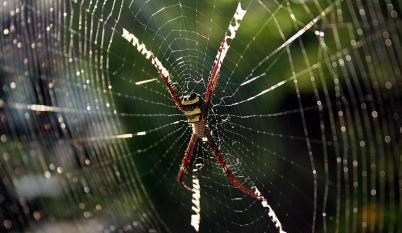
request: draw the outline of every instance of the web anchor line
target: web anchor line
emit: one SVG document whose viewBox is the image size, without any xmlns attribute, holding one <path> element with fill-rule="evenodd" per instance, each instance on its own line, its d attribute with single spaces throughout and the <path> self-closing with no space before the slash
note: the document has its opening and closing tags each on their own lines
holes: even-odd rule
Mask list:
<svg viewBox="0 0 402 233">
<path fill-rule="evenodd" d="M 262 195 L 260 191 L 258 190 L 256 186 L 252 187 L 255 189 L 255 194 L 259 196 L 263 197 L 261 201 L 261 205 L 268 210 L 268 215 L 274 224 L 275 226 L 279 231 L 279 233 L 286 233 L 288 232 L 284 231 L 281 223 L 279 219 L 276 214 L 272 208 L 268 203 L 267 199 L 263 196 Z"/>
</svg>

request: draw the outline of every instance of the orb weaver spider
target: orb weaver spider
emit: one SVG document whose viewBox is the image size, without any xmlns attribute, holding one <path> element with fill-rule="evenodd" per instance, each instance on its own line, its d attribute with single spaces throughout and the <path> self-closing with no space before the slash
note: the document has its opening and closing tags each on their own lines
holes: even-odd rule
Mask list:
<svg viewBox="0 0 402 233">
<path fill-rule="evenodd" d="M 131 43 L 142 54 L 154 65 L 167 88 L 170 95 L 178 109 L 182 112 L 187 119 L 188 123 L 192 126 L 192 134 L 187 146 L 177 177 L 178 182 L 187 190 L 192 192 L 192 189 L 185 184 L 183 180 L 197 141 L 200 137 L 204 143 L 208 143 L 210 149 L 233 186 L 242 192 L 257 200 L 264 200 L 265 198 L 258 192 L 254 192 L 241 183 L 229 168 L 225 159 L 217 144 L 213 138 L 208 123 L 208 112 L 211 99 L 215 91 L 219 77 L 220 68 L 229 48 L 229 42 L 235 38 L 235 35 L 246 12 L 239 3 L 232 19 L 221 43 L 211 71 L 207 87 L 204 98 L 198 94 L 194 93 L 184 96 L 179 96 L 172 85 L 169 79 L 169 72 L 162 64 L 158 58 L 140 42 L 138 38 L 124 28 L 122 32 L 122 37 Z"/>
<path fill-rule="evenodd" d="M 192 134 L 187 146 L 177 177 L 178 182 L 188 191 L 193 192 L 193 190 L 184 183 L 183 179 L 185 174 L 198 139 L 201 138 L 204 143 L 208 143 L 210 149 L 228 178 L 231 184 L 240 191 L 253 198 L 260 201 L 262 206 L 267 209 L 268 215 L 280 233 L 286 233 L 283 229 L 282 224 L 267 200 L 256 187 L 254 192 L 241 183 L 229 168 L 219 147 L 212 136 L 212 132 L 208 125 L 208 112 L 211 99 L 215 91 L 219 77 L 220 68 L 229 48 L 229 42 L 235 38 L 235 35 L 246 12 L 239 3 L 232 19 L 221 43 L 212 68 L 204 98 L 200 94 L 193 93 L 181 97 L 176 92 L 169 79 L 170 76 L 168 71 L 156 56 L 141 43 L 137 37 L 124 28 L 115 27 L 115 30 L 121 33 L 122 37 L 134 46 L 146 59 L 151 61 L 152 65 L 156 68 L 159 74 L 167 88 L 171 97 L 178 109 L 187 118 L 187 122 L 192 126 Z M 138 83 L 144 83 L 143 81 Z"/>
<path fill-rule="evenodd" d="M 219 147 L 212 136 L 211 131 L 208 125 L 208 112 L 212 96 L 215 92 L 219 76 L 220 68 L 229 46 L 228 41 L 234 39 L 236 31 L 239 27 L 239 21 L 243 18 L 246 11 L 239 5 L 232 20 L 235 25 L 230 24 L 228 29 L 220 46 L 212 68 L 204 98 L 202 98 L 199 94 L 193 93 L 186 96 L 180 97 L 174 89 L 169 80 L 158 68 L 158 70 L 161 77 L 167 87 L 170 94 L 177 107 L 184 115 L 187 119 L 188 123 L 192 126 L 192 134 L 187 146 L 177 177 L 178 182 L 188 191 L 192 192 L 192 189 L 185 184 L 183 180 L 185 174 L 195 147 L 197 141 L 200 137 L 204 143 L 208 143 L 210 149 L 216 158 L 232 185 L 239 190 L 253 198 L 260 200 L 264 200 L 263 196 L 257 194 L 243 185 L 237 178 L 229 168 Z M 227 35 L 229 31 L 231 35 Z"/>
</svg>

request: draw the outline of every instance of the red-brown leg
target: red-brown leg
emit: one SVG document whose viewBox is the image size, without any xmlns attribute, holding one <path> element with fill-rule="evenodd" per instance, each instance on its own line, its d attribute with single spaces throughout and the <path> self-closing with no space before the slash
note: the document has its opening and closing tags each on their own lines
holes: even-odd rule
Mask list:
<svg viewBox="0 0 402 233">
<path fill-rule="evenodd" d="M 217 159 L 220 165 L 223 169 L 232 185 L 244 193 L 250 196 L 255 199 L 259 200 L 263 200 L 264 198 L 263 196 L 255 194 L 253 191 L 245 187 L 236 177 L 232 172 L 227 165 L 225 160 L 220 150 L 214 140 L 210 134 L 207 135 L 208 141 L 208 142 L 213 153 Z"/>
<path fill-rule="evenodd" d="M 215 90 L 219 77 L 220 66 L 221 66 L 224 57 L 222 56 L 223 46 L 225 45 L 226 41 L 226 34 L 225 37 L 222 42 L 219 48 L 218 53 L 218 54 L 214 63 L 213 69 L 212 69 L 207 88 L 207 91 L 205 95 L 205 103 L 208 105 L 211 98 Z"/>
<path fill-rule="evenodd" d="M 170 95 L 171 95 L 172 98 L 179 110 L 183 112 L 183 108 L 181 104 L 181 99 L 174 89 L 170 82 L 169 81 L 168 77 L 167 77 L 164 75 L 163 75 L 162 71 L 158 69 L 158 73 L 159 73 L 163 81 L 167 87 Z M 153 61 L 154 60 L 154 56 L 152 56 Z"/>
<path fill-rule="evenodd" d="M 209 80 L 206 93 L 205 94 L 205 102 L 207 106 L 208 106 L 216 87 L 219 77 L 220 69 L 227 52 L 228 52 L 230 45 L 229 46 L 230 41 L 234 39 L 236 32 L 240 26 L 240 22 L 243 18 L 247 10 L 242 9 L 240 2 L 237 8 L 230 23 L 226 32 L 219 48 L 218 53 L 215 59 L 214 63 Z"/>
<path fill-rule="evenodd" d="M 183 181 L 183 177 L 186 171 L 187 167 L 189 163 L 195 146 L 197 141 L 198 137 L 197 135 L 193 133 L 191 137 L 186 150 L 185 155 L 183 158 L 181 166 L 179 172 L 177 176 L 177 179 L 182 186 L 187 190 L 191 192 L 192 192 L 192 189 L 186 185 L 185 185 Z"/>
</svg>

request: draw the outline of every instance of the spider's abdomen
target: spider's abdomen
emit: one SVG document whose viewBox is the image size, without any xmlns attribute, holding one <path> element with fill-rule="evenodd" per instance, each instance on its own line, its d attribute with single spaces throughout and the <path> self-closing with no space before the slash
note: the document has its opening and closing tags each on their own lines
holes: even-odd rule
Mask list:
<svg viewBox="0 0 402 233">
<path fill-rule="evenodd" d="M 186 96 L 182 98 L 181 102 L 183 109 L 184 114 L 187 118 L 188 119 L 188 123 L 195 123 L 201 121 L 202 117 L 203 107 L 204 102 L 200 96 L 196 94 L 193 93 L 192 95 Z"/>
</svg>

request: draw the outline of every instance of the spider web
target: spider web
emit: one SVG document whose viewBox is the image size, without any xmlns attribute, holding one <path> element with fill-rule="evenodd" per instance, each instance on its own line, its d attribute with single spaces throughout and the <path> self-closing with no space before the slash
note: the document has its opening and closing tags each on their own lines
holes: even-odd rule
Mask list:
<svg viewBox="0 0 402 233">
<path fill-rule="evenodd" d="M 402 62 L 400 5 L 399 1 L 340 1 L 291 0 L 285 1 L 245 1 L 240 3 L 247 12 L 231 44 L 221 68 L 218 84 L 208 114 L 209 126 L 230 168 L 245 186 L 265 196 L 267 203 L 252 199 L 232 186 L 208 147 L 199 140 L 184 180 L 197 191 L 189 194 L 175 180 L 192 130 L 172 100 L 155 67 L 140 47 L 153 52 L 169 73 L 171 82 L 180 95 L 195 93 L 204 96 L 215 57 L 238 3 L 233 1 L 209 1 L 77 0 L 73 1 L 49 0 L 28 1 L 4 0 L 0 4 L 0 175 L 0 231 L 8 232 L 279 232 L 274 219 L 279 220 L 285 232 L 400 232 L 402 178 L 401 169 L 401 72 Z M 137 47 L 125 39 L 128 33 L 138 39 Z"/>
</svg>

